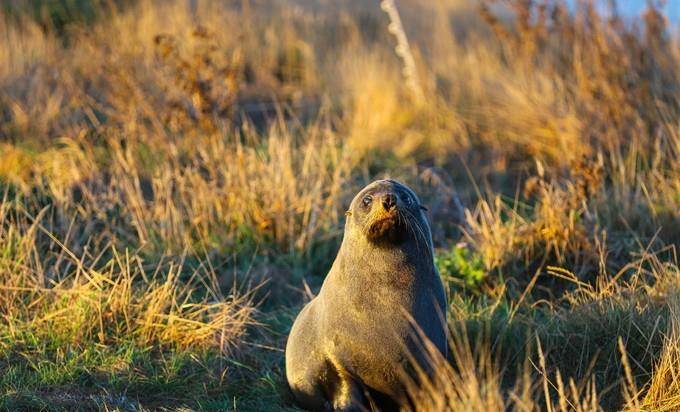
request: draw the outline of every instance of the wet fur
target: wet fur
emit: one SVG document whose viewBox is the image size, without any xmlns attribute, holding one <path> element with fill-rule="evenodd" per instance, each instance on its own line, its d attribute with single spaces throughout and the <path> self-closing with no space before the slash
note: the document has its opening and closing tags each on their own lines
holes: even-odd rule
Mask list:
<svg viewBox="0 0 680 412">
<path fill-rule="evenodd" d="M 286 349 L 286 373 L 290 388 L 301 406 L 313 410 L 359 411 L 372 409 L 389 410 L 408 405 L 404 385 L 403 372 L 412 368 L 408 359 L 414 359 L 424 370 L 428 369 L 415 328 L 419 329 L 442 353 L 446 354 L 445 297 L 442 284 L 434 264 L 430 230 L 417 196 L 407 187 L 391 179 L 371 183 L 355 196 L 349 211 L 342 245 L 318 295 L 299 314 L 290 333 Z M 386 193 L 399 193 L 396 210 L 390 211 L 382 210 L 376 205 L 368 209 L 362 206 L 362 200 L 368 192 L 378 199 Z M 401 197 L 405 192 L 413 198 L 412 204 L 406 204 Z"/>
</svg>

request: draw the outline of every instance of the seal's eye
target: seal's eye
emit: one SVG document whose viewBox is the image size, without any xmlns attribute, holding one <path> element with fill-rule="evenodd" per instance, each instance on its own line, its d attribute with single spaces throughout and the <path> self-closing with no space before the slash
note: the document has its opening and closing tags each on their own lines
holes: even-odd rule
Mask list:
<svg viewBox="0 0 680 412">
<path fill-rule="evenodd" d="M 362 200 L 363 205 L 366 206 L 366 207 L 370 205 L 373 199 L 371 195 L 366 195 Z"/>
</svg>

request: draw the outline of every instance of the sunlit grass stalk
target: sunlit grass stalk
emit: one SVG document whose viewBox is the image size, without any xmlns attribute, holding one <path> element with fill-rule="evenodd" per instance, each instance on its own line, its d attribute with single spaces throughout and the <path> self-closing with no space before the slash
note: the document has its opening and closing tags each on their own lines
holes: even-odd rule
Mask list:
<svg viewBox="0 0 680 412">
<path fill-rule="evenodd" d="M 411 92 L 416 102 L 422 102 L 425 98 L 422 87 L 419 79 L 414 57 L 396 5 L 394 0 L 381 0 L 381 7 L 389 17 L 390 22 L 388 26 L 388 30 L 395 38 L 397 42 L 395 49 L 396 54 L 402 61 L 404 65 L 402 72 L 407 86 Z"/>
</svg>

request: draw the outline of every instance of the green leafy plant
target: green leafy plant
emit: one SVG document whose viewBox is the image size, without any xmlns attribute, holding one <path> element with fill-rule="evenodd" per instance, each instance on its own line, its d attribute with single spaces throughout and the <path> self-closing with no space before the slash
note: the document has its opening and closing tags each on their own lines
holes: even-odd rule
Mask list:
<svg viewBox="0 0 680 412">
<path fill-rule="evenodd" d="M 473 291 L 479 290 L 486 278 L 486 273 L 482 258 L 472 250 L 465 244 L 460 243 L 453 246 L 450 250 L 441 252 L 435 257 L 435 262 L 439 270 L 440 275 L 447 285 Z"/>
</svg>

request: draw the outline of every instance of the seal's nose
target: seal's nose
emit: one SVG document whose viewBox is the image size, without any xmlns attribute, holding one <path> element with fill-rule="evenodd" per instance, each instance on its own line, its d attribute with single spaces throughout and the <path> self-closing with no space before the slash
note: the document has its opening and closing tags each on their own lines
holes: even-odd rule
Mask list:
<svg viewBox="0 0 680 412">
<path fill-rule="evenodd" d="M 393 210 L 396 206 L 397 200 L 395 195 L 391 193 L 388 193 L 382 196 L 382 204 L 385 210 L 388 211 Z"/>
</svg>

